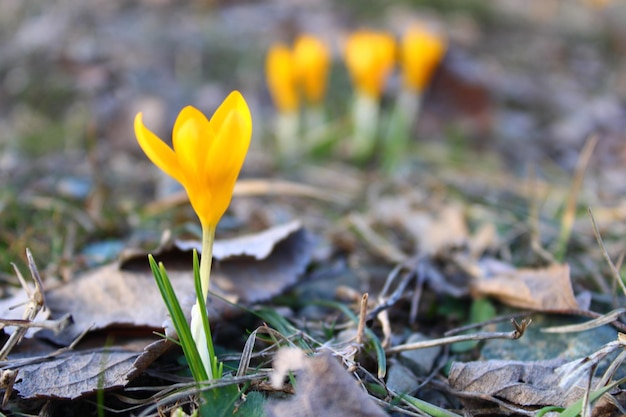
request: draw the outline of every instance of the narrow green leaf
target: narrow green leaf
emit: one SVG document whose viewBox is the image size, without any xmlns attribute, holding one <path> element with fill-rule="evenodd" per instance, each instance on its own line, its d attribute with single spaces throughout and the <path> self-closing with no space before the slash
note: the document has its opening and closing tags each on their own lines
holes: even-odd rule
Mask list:
<svg viewBox="0 0 626 417">
<path fill-rule="evenodd" d="M 225 417 L 233 416 L 234 407 L 237 401 L 240 397 L 240 391 L 237 385 L 235 384 L 216 388 L 203 392 L 202 396 L 205 401 L 200 407 L 200 416 Z"/>
<path fill-rule="evenodd" d="M 401 395 L 400 398 L 407 403 L 421 411 L 433 417 L 460 417 L 460 415 L 449 411 L 434 405 L 422 400 L 416 398 L 409 395 Z"/>
<path fill-rule="evenodd" d="M 149 261 L 155 280 L 168 310 L 174 326 L 178 335 L 180 343 L 195 381 L 197 382 L 209 380 L 202 362 L 195 343 L 191 334 L 191 330 L 180 305 L 163 264 L 157 264 L 153 256 L 149 255 Z"/>
<path fill-rule="evenodd" d="M 594 402 L 598 399 L 603 395 L 608 392 L 615 387 L 621 384 L 626 382 L 626 377 L 623 378 L 601 388 L 593 392 L 589 395 L 589 399 L 590 403 Z M 582 409 L 583 397 L 565 409 L 560 415 L 562 417 L 575 417 L 581 414 Z"/>
<path fill-rule="evenodd" d="M 211 379 L 219 379 L 222 375 L 219 369 L 223 369 L 220 365 L 215 354 L 210 326 L 207 313 L 206 302 L 202 296 L 202 288 L 198 257 L 197 250 L 193 249 L 193 260 L 194 282 L 198 302 L 207 345 L 208 349 L 211 371 Z"/>
</svg>

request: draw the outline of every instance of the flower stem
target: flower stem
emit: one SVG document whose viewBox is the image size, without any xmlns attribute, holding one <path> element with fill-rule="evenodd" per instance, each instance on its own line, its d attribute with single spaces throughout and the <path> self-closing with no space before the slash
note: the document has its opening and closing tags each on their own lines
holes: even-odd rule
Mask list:
<svg viewBox="0 0 626 417">
<path fill-rule="evenodd" d="M 299 115 L 297 111 L 289 111 L 287 112 L 279 112 L 276 116 L 274 127 L 277 149 L 281 157 L 285 162 L 299 156 L 301 150 L 299 134 Z"/>
<path fill-rule="evenodd" d="M 357 92 L 353 105 L 352 114 L 354 134 L 350 149 L 351 157 L 357 162 L 362 163 L 366 162 L 371 158 L 376 146 L 377 133 L 379 118 L 380 106 L 377 99 L 366 94 Z"/>
<path fill-rule="evenodd" d="M 411 128 L 419 116 L 421 101 L 421 92 L 406 89 L 401 91 L 397 98 L 396 104 L 390 118 L 382 154 L 382 161 L 383 167 L 389 174 L 395 174 L 402 171 L 408 156 L 411 154 L 411 148 L 414 144 L 411 135 Z"/>
<path fill-rule="evenodd" d="M 216 226 L 212 226 L 202 225 L 202 248 L 200 264 L 200 272 L 202 287 L 202 296 L 206 303 L 209 288 L 212 260 L 213 246 Z"/>
<path fill-rule="evenodd" d="M 209 345 L 213 342 L 207 340 L 207 334 L 204 328 L 202 316 L 207 314 L 206 309 L 202 312 L 197 301 L 192 308 L 191 315 L 191 322 L 190 326 L 193 339 L 196 345 L 204 367 L 210 379 L 217 377 L 213 371 L 214 352 L 212 346 Z M 209 288 L 212 259 L 212 255 L 215 232 L 215 226 L 208 226 L 203 224 L 202 252 L 200 262 L 200 268 L 201 294 L 197 294 L 206 302 Z"/>
</svg>

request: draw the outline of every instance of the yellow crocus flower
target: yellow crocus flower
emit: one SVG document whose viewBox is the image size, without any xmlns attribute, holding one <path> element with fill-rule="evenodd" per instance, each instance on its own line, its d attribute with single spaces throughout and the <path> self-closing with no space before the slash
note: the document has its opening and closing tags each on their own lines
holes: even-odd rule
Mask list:
<svg viewBox="0 0 626 417">
<path fill-rule="evenodd" d="M 295 62 L 292 52 L 284 44 L 275 44 L 269 50 L 266 59 L 266 79 L 269 91 L 276 108 L 281 112 L 288 113 L 296 111 L 299 105 L 297 86 Z"/>
<path fill-rule="evenodd" d="M 395 40 L 390 34 L 366 30 L 360 30 L 352 34 L 348 38 L 345 45 L 345 57 L 346 65 L 353 83 L 358 92 L 369 96 L 378 99 L 381 94 L 387 79 L 393 69 L 395 60 Z"/>
<path fill-rule="evenodd" d="M 134 124 L 135 133 L 139 144 L 144 152 L 155 165 L 179 182 L 186 190 L 192 206 L 204 227 L 214 229 L 230 203 L 234 186 L 242 166 L 249 147 L 252 131 L 252 123 L 250 111 L 244 97 L 237 91 L 233 91 L 222 103 L 209 121 L 199 110 L 191 106 L 183 108 L 176 119 L 172 136 L 173 150 L 143 124 L 142 113 L 137 114 Z"/>
<path fill-rule="evenodd" d="M 325 94 L 330 60 L 330 54 L 328 48 L 325 43 L 313 36 L 304 34 L 299 36 L 294 42 L 293 55 L 297 79 L 298 82 L 301 87 L 308 102 L 314 105 L 320 104 Z"/>
<path fill-rule="evenodd" d="M 416 26 L 409 29 L 403 37 L 401 47 L 402 76 L 404 85 L 407 89 L 419 92 L 423 91 L 430 81 L 433 74 L 444 54 L 446 49 L 446 44 L 445 40 L 433 33 L 421 27 Z"/>
</svg>

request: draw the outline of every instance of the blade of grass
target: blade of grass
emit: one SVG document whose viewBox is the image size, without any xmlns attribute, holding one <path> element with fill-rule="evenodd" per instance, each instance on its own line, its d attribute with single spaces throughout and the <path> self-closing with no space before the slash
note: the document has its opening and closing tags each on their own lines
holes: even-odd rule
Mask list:
<svg viewBox="0 0 626 417">
<path fill-rule="evenodd" d="M 589 397 L 589 401 L 593 402 L 600 398 L 603 395 L 608 392 L 615 387 L 626 382 L 626 377 L 624 377 L 591 393 Z M 575 417 L 579 415 L 582 411 L 583 402 L 584 398 L 582 398 L 577 401 L 565 409 L 560 415 L 560 417 Z"/>
<path fill-rule="evenodd" d="M 460 415 L 446 410 L 442 408 L 436 406 L 427 402 L 416 398 L 409 395 L 397 395 L 401 400 L 407 403 L 411 406 L 421 411 L 426 413 L 430 416 L 437 417 L 460 417 Z"/>
<path fill-rule="evenodd" d="M 197 250 L 193 249 L 193 260 L 194 282 L 197 299 L 200 309 L 202 322 L 205 334 L 210 361 L 211 373 L 211 379 L 218 379 L 222 377 L 220 370 L 223 369 L 223 365 L 217 361 L 213 344 L 212 335 L 208 318 L 206 306 L 206 301 L 202 295 L 202 287 Z"/>
<path fill-rule="evenodd" d="M 179 338 L 180 343 L 195 381 L 198 382 L 207 380 L 208 376 L 204 368 L 195 343 L 192 337 L 190 328 L 172 286 L 164 266 L 162 263 L 158 264 L 152 255 L 149 255 L 149 262 L 158 287 L 169 313 Z"/>
</svg>

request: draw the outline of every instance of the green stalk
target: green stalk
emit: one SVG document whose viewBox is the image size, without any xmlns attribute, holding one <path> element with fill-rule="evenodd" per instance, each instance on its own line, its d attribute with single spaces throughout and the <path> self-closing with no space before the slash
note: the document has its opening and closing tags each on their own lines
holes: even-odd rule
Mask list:
<svg viewBox="0 0 626 417">
<path fill-rule="evenodd" d="M 287 112 L 279 112 L 276 116 L 274 127 L 277 149 L 282 162 L 287 162 L 294 157 L 298 157 L 301 151 L 301 147 L 299 133 L 299 113 L 296 111 L 291 111 Z"/>
<path fill-rule="evenodd" d="M 208 356 L 210 365 L 207 371 L 209 378 L 209 380 L 222 378 L 222 364 L 218 363 L 215 353 L 212 338 L 209 320 L 207 314 L 201 314 L 202 326 L 205 336 L 205 340 L 207 347 Z M 196 250 L 194 248 L 193 255 L 193 261 L 194 281 L 197 298 L 197 302 L 200 312 L 207 312 L 205 299 L 201 296 L 202 292 L 201 285 L 201 278 L 200 269 L 198 265 L 198 255 Z"/>
<path fill-rule="evenodd" d="M 207 298 L 209 288 L 212 260 L 213 246 L 216 226 L 208 226 L 202 225 L 202 252 L 200 264 L 200 274 L 202 286 L 202 295 L 205 302 Z"/>
<path fill-rule="evenodd" d="M 350 155 L 357 163 L 366 163 L 372 156 L 376 146 L 377 133 L 380 109 L 380 105 L 377 99 L 366 94 L 357 92 L 354 101 L 352 110 L 353 132 L 353 137 L 349 147 Z"/>
<path fill-rule="evenodd" d="M 202 254 L 200 262 L 199 275 L 199 283 L 200 288 L 196 288 L 198 298 L 191 311 L 191 322 L 190 326 L 193 339 L 196 345 L 203 364 L 209 379 L 215 378 L 217 376 L 213 373 L 214 367 L 215 356 L 213 352 L 212 340 L 209 340 L 210 336 L 210 329 L 207 333 L 208 321 L 206 310 L 206 301 L 210 284 L 210 278 L 212 259 L 212 252 L 215 233 L 215 226 L 202 225 L 203 234 L 202 243 Z"/>
<path fill-rule="evenodd" d="M 418 91 L 402 90 L 398 96 L 395 106 L 390 118 L 387 134 L 383 144 L 383 153 L 382 160 L 383 168 L 389 173 L 394 173 L 400 170 L 402 165 L 410 154 L 412 144 L 411 129 L 414 122 L 418 118 L 421 105 L 421 95 Z"/>
<path fill-rule="evenodd" d="M 195 381 L 198 382 L 208 380 L 207 372 L 203 368 L 203 364 L 187 321 L 172 286 L 166 271 L 162 263 L 157 264 L 152 255 L 149 255 L 149 263 L 159 290 L 165 303 L 175 328 L 182 348 Z"/>
</svg>

